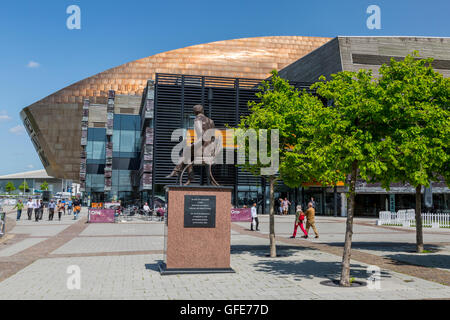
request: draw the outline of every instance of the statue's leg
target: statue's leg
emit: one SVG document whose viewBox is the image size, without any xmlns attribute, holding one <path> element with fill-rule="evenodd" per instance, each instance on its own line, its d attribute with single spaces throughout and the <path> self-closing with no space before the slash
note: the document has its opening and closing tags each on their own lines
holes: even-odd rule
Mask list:
<svg viewBox="0 0 450 320">
<path fill-rule="evenodd" d="M 166 176 L 166 178 L 170 178 L 175 176 L 179 176 L 180 174 L 183 170 L 184 166 L 183 162 L 180 163 L 175 167 L 170 175 Z"/>
<path fill-rule="evenodd" d="M 209 167 L 208 173 L 209 175 L 209 177 L 213 185 L 218 186 L 219 186 L 218 182 L 215 179 L 212 173 L 212 165 L 207 166 Z"/>
<path fill-rule="evenodd" d="M 190 184 L 194 181 L 195 177 L 194 171 L 193 169 L 193 165 L 192 163 L 188 165 L 187 168 L 188 175 L 188 179 L 185 185 L 189 185 Z"/>
<path fill-rule="evenodd" d="M 180 176 L 182 172 L 190 162 L 191 164 L 193 160 L 193 154 L 194 150 L 192 145 L 187 147 L 187 148 L 188 149 L 183 152 L 183 156 L 179 159 L 179 163 L 177 165 L 173 170 L 171 174 L 166 177 L 166 178 L 170 178 L 176 176 L 180 177 Z"/>
<path fill-rule="evenodd" d="M 181 172 L 178 177 L 177 183 L 181 186 L 183 185 L 183 177 L 185 172 L 188 168 L 191 165 L 186 165 Z"/>
</svg>

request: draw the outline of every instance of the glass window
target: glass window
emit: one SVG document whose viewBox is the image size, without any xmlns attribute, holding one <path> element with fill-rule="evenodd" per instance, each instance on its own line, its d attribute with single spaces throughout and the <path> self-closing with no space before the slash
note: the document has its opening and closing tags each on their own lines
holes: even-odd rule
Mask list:
<svg viewBox="0 0 450 320">
<path fill-rule="evenodd" d="M 119 191 L 132 191 L 132 185 L 131 176 L 132 172 L 127 170 L 119 170 Z"/>
<path fill-rule="evenodd" d="M 126 130 L 122 130 L 120 133 L 120 152 L 136 152 L 136 138 L 135 131 Z"/>
<path fill-rule="evenodd" d="M 119 152 L 120 144 L 120 130 L 118 130 L 114 129 L 112 138 L 113 148 L 113 152 Z"/>
<path fill-rule="evenodd" d="M 104 128 L 88 128 L 88 141 L 106 141 L 106 129 Z"/>
<path fill-rule="evenodd" d="M 127 115 L 115 114 L 114 117 L 114 129 L 121 130 L 125 130 L 140 131 L 140 116 L 138 115 Z"/>
<path fill-rule="evenodd" d="M 93 141 L 92 144 L 92 159 L 105 159 L 106 157 L 106 142 L 104 141 Z"/>
<path fill-rule="evenodd" d="M 139 163 L 140 165 L 139 159 L 135 158 L 114 158 L 113 161 L 113 169 L 116 170 L 138 170 L 139 168 Z"/>
<path fill-rule="evenodd" d="M 121 126 L 120 128 L 121 120 L 121 116 L 117 114 L 114 114 L 113 125 L 114 130 L 120 130 Z"/>
<path fill-rule="evenodd" d="M 87 174 L 86 179 L 86 189 L 91 191 L 92 192 L 103 192 L 104 188 L 104 175 L 102 174 Z"/>
<path fill-rule="evenodd" d="M 89 163 L 87 164 L 86 173 L 89 174 L 104 174 L 105 168 L 105 164 L 101 164 Z"/>
<path fill-rule="evenodd" d="M 140 152 L 141 150 L 141 132 L 139 131 L 135 131 L 135 140 L 136 144 L 135 148 L 135 152 Z"/>
<path fill-rule="evenodd" d="M 112 183 L 113 189 L 118 189 L 115 191 L 118 191 L 119 181 L 119 170 L 114 170 L 113 168 L 112 173 Z"/>
<path fill-rule="evenodd" d="M 88 159 L 92 159 L 93 142 L 94 141 L 88 141 L 86 148 L 87 158 Z"/>
<path fill-rule="evenodd" d="M 101 160 L 106 158 L 106 142 L 104 141 L 88 141 L 87 148 L 86 147 L 87 155 L 87 159 Z"/>
</svg>

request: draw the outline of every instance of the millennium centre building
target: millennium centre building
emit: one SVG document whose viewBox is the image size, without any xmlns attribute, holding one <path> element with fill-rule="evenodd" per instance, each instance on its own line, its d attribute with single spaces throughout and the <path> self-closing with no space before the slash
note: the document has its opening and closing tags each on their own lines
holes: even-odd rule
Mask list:
<svg viewBox="0 0 450 320">
<path fill-rule="evenodd" d="M 178 142 L 171 139 L 172 132 L 177 128 L 193 129 L 192 106 L 202 104 L 208 117 L 212 118 L 220 131 L 237 125 L 240 118 L 248 113 L 248 102 L 257 100 L 258 85 L 275 69 L 294 86 L 306 89 L 322 75 L 328 77 L 332 74 L 344 70 L 372 69 L 376 75 L 380 66 L 393 58 L 402 58 L 416 50 L 424 57 L 433 57 L 435 69 L 446 77 L 450 77 L 450 39 L 426 37 L 343 37 L 329 38 L 290 36 L 273 36 L 222 41 L 198 45 L 161 53 L 116 67 L 75 83 L 23 109 L 20 116 L 47 173 L 52 177 L 80 182 L 83 198 L 86 203 L 120 200 L 124 203 L 164 201 L 164 186 L 175 183 L 175 179 L 165 178 L 173 168 L 170 152 Z M 260 212 L 268 212 L 268 187 L 264 178 L 250 175 L 233 164 L 213 166 L 213 173 L 219 183 L 233 187 L 233 205 L 241 207 L 257 202 Z M 414 188 L 408 185 L 395 184 L 388 193 L 378 185 L 358 181 L 356 215 L 375 216 L 382 210 L 396 210 L 414 207 Z M 312 182 L 296 189 L 290 189 L 280 182 L 276 189 L 276 196 L 290 199 L 291 203 L 304 203 L 313 196 L 316 200 L 317 212 L 324 215 L 346 215 L 346 189 L 343 185 L 323 187 Z M 433 207 L 442 211 L 450 209 L 450 191 L 444 182 L 433 182 Z M 205 173 L 196 168 L 196 183 L 205 183 Z M 224 141 L 223 148 L 234 149 L 234 143 Z"/>
</svg>

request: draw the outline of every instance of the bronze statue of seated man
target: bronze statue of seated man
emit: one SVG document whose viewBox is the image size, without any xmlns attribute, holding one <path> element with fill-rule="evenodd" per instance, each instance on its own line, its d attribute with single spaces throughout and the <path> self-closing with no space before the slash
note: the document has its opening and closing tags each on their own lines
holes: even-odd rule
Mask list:
<svg viewBox="0 0 450 320">
<path fill-rule="evenodd" d="M 211 173 L 211 166 L 215 157 L 216 141 L 215 137 L 205 137 L 208 133 L 207 131 L 215 128 L 214 121 L 206 116 L 204 113 L 204 109 L 202 105 L 194 105 L 193 110 L 195 115 L 194 126 L 195 135 L 196 139 L 193 144 L 186 146 L 182 156 L 179 162 L 170 175 L 166 176 L 169 178 L 176 176 L 182 179 L 181 174 L 186 170 L 188 173 L 188 179 L 185 185 L 190 185 L 195 178 L 193 168 L 193 164 L 210 165 L 209 174 L 215 184 L 218 185 Z"/>
</svg>

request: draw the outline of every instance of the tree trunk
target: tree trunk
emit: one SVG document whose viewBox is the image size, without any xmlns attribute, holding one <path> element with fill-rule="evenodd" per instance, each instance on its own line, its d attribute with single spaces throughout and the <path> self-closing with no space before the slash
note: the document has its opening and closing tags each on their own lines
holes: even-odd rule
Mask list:
<svg viewBox="0 0 450 320">
<path fill-rule="evenodd" d="M 275 233 L 275 226 L 274 205 L 274 187 L 276 179 L 275 177 L 271 177 L 270 180 L 270 209 L 269 213 L 270 217 L 270 223 L 269 221 L 270 227 L 269 235 L 270 239 L 270 257 L 274 258 L 275 257 L 277 256 L 276 250 Z"/>
<path fill-rule="evenodd" d="M 422 187 L 423 186 L 419 185 L 416 188 L 416 204 L 415 208 L 416 232 L 416 250 L 418 253 L 422 253 L 424 249 L 423 238 L 422 222 L 421 211 L 421 191 Z"/>
<path fill-rule="evenodd" d="M 346 223 L 346 229 L 344 249 L 343 254 L 341 275 L 340 284 L 342 286 L 350 287 L 350 267 L 351 249 L 353 229 L 353 221 L 355 206 L 355 193 L 357 174 L 358 163 L 356 159 L 352 165 L 352 170 L 350 179 L 349 200 L 349 205 Z"/>
</svg>

